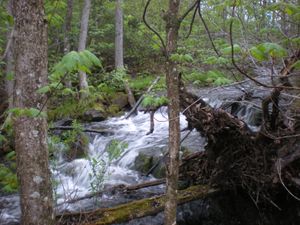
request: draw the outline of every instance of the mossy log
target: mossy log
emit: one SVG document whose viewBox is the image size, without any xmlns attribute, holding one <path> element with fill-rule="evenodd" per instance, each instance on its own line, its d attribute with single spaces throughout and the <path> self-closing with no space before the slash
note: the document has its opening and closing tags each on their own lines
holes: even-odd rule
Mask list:
<svg viewBox="0 0 300 225">
<path fill-rule="evenodd" d="M 125 222 L 134 219 L 156 214 L 163 211 L 166 200 L 166 196 L 164 195 L 143 199 L 120 205 L 116 206 L 112 208 L 104 208 L 93 211 L 81 213 L 72 213 L 60 215 L 57 216 L 57 225 L 72 225 L 76 224 L 87 225 L 107 225 L 117 223 Z M 212 194 L 217 192 L 217 190 L 205 185 L 198 185 L 196 186 L 192 186 L 184 190 L 179 190 L 177 196 L 178 204 L 181 204 L 195 200 L 208 197 Z"/>
</svg>

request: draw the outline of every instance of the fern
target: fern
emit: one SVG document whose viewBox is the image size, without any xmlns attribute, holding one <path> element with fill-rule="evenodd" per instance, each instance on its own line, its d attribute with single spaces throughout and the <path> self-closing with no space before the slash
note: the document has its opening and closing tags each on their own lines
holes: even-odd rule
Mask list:
<svg viewBox="0 0 300 225">
<path fill-rule="evenodd" d="M 157 97 L 150 95 L 146 95 L 143 100 L 142 102 L 142 106 L 145 107 L 158 107 L 168 104 L 168 100 L 167 98 L 163 96 L 161 97 Z"/>
</svg>

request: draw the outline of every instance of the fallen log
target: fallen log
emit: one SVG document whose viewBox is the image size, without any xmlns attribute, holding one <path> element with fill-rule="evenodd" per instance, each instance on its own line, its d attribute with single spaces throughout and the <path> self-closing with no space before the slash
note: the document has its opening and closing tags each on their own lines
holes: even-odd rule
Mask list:
<svg viewBox="0 0 300 225">
<path fill-rule="evenodd" d="M 73 225 L 77 224 L 84 225 L 109 225 L 109 224 L 125 222 L 134 219 L 141 218 L 147 216 L 154 215 L 162 211 L 163 211 L 166 200 L 165 194 L 160 196 L 143 199 L 124 204 L 111 208 L 103 208 L 88 212 L 70 213 L 56 216 L 57 221 L 57 225 Z M 177 201 L 179 205 L 195 200 L 206 198 L 217 192 L 218 190 L 205 185 L 199 185 L 195 186 L 192 186 L 184 190 L 178 191 L 177 197 Z"/>
<path fill-rule="evenodd" d="M 71 204 L 82 200 L 89 199 L 95 197 L 100 196 L 106 193 L 113 192 L 118 192 L 116 191 L 122 192 L 126 192 L 133 191 L 149 187 L 160 185 L 165 183 L 165 179 L 160 179 L 158 180 L 154 180 L 136 184 L 132 185 L 122 185 L 122 184 L 114 186 L 111 187 L 101 191 L 91 193 L 81 197 L 68 200 L 61 203 L 57 204 L 57 206 L 60 206 L 64 204 Z"/>
<path fill-rule="evenodd" d="M 82 129 L 83 132 L 92 133 L 105 134 L 110 133 L 108 134 L 113 134 L 114 132 L 114 131 L 106 129 L 100 129 L 102 130 L 96 129 L 98 130 L 94 129 Z M 50 127 L 49 130 L 74 130 L 74 127 L 70 126 L 57 126 L 53 127 Z"/>
</svg>

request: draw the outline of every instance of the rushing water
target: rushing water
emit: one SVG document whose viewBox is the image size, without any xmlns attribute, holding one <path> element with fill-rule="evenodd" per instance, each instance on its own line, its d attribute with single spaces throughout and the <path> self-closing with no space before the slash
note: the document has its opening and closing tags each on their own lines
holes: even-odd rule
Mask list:
<svg viewBox="0 0 300 225">
<path fill-rule="evenodd" d="M 56 160 L 52 162 L 51 170 L 56 184 L 54 188 L 55 196 L 57 206 L 56 211 L 77 211 L 91 209 L 95 207 L 95 199 L 86 199 L 72 204 L 67 202 L 75 198 L 84 196 L 92 191 L 91 184 L 93 181 L 93 168 L 101 171 L 101 166 L 106 165 L 102 186 L 107 187 L 118 184 L 135 184 L 146 180 L 150 180 L 155 178 L 142 176 L 139 172 L 132 170 L 134 162 L 140 151 L 147 149 L 151 151 L 158 149 L 166 149 L 167 144 L 168 126 L 166 108 L 163 108 L 155 113 L 155 129 L 152 134 L 146 135 L 150 127 L 149 115 L 140 112 L 135 116 L 128 119 L 121 117 L 112 118 L 102 122 L 88 124 L 88 128 L 107 130 L 111 131 L 106 134 L 100 135 L 89 134 L 91 140 L 86 158 L 82 158 L 76 159 L 70 162 L 65 160 L 57 145 L 57 149 Z M 243 95 L 243 90 L 239 88 L 229 87 L 225 87 L 215 91 L 210 89 L 202 89 L 196 93 L 207 101 L 212 107 L 220 107 L 224 102 L 228 101 L 236 100 L 236 97 Z M 15 195 L 0 197 L 0 224 L 7 225 L 18 224 L 20 216 L 19 197 Z M 254 104 L 245 103 L 247 104 L 240 104 L 235 111 L 234 114 L 246 122 L 253 131 L 257 130 L 257 114 L 261 113 Z M 123 202 L 131 201 L 134 197 L 130 195 L 122 195 L 118 194 L 107 194 L 103 195 L 97 199 L 96 207 L 106 206 L 106 207 Z M 107 146 L 113 140 L 117 140 L 127 145 L 119 158 L 109 163 L 108 154 L 106 151 Z M 182 144 L 184 146 L 191 150 L 199 150 L 204 148 L 205 140 L 194 130 Z M 164 191 L 159 187 L 155 187 L 141 190 L 140 197 L 150 196 L 154 193 Z M 187 124 L 183 115 L 180 115 L 181 128 L 185 128 Z M 257 90 L 253 96 L 261 97 L 263 90 Z M 156 218 L 161 222 L 161 214 Z M 181 133 L 183 138 L 187 131 Z M 91 163 L 91 158 L 95 159 L 94 163 Z M 155 222 L 153 220 L 153 224 L 160 224 Z M 247 86 L 250 90 L 252 86 Z M 162 150 L 160 154 L 164 154 Z"/>
<path fill-rule="evenodd" d="M 103 162 L 107 166 L 104 177 L 103 186 L 107 187 L 118 184 L 133 184 L 148 180 L 154 179 L 152 176 L 146 177 L 131 169 L 133 167 L 134 161 L 140 150 L 159 148 L 164 149 L 167 145 L 168 126 L 166 108 L 164 108 L 155 113 L 155 129 L 152 134 L 146 135 L 150 128 L 149 115 L 141 112 L 137 115 L 126 120 L 122 117 L 112 118 L 102 122 L 93 123 L 88 125 L 92 129 L 105 129 L 113 132 L 101 135 L 91 135 L 91 143 L 89 144 L 88 157 L 76 159 L 70 162 L 64 160 L 61 153 L 56 154 L 56 160 L 52 164 L 51 169 L 55 182 L 55 194 L 56 202 L 59 206 L 56 210 L 63 211 L 74 211 L 93 208 L 95 204 L 94 199 L 84 200 L 73 204 L 63 203 L 72 199 L 84 196 L 92 191 L 91 189 L 93 163 L 91 163 L 91 158 L 95 158 L 97 162 Z M 15 195 L 0 198 L 1 205 L 0 224 L 12 224 L 18 221 L 20 216 L 19 201 L 19 197 Z M 106 151 L 106 146 L 113 140 L 117 140 L 127 144 L 127 146 L 122 153 L 120 157 L 108 165 L 108 155 Z M 200 137 L 198 133 L 194 131 L 184 141 L 182 145 L 192 150 L 198 150 L 202 148 L 205 143 L 204 139 Z M 98 201 L 100 205 L 105 204 L 104 206 L 129 201 L 133 196 L 123 196 L 103 195 Z M 187 125 L 184 116 L 180 116 L 181 128 L 185 128 Z M 159 189 L 145 189 L 143 194 L 153 191 L 157 192 Z M 96 169 L 101 170 L 100 165 L 96 164 Z M 182 137 L 188 132 L 182 132 Z"/>
</svg>

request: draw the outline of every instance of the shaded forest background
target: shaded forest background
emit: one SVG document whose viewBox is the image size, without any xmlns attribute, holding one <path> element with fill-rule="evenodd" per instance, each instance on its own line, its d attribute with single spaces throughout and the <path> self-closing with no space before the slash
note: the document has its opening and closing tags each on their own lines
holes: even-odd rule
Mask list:
<svg viewBox="0 0 300 225">
<path fill-rule="evenodd" d="M 300 103 L 299 99 L 300 79 L 299 73 L 300 63 L 300 1 L 255 1 L 221 1 L 215 0 L 199 1 L 183 0 L 178 14 L 183 15 L 176 47 L 168 56 L 162 43 L 169 38 L 166 34 L 166 14 L 168 7 L 168 0 L 150 1 L 143 0 L 112 1 L 99 0 L 83 1 L 46 0 L 44 4 L 48 27 L 48 84 L 38 89 L 38 93 L 44 95 L 47 100 L 47 121 L 50 128 L 57 120 L 67 120 L 72 129 L 63 137 L 54 141 L 73 145 L 82 129 L 75 120 L 82 122 L 101 120 L 124 113 L 131 105 L 127 98 L 131 90 L 135 98 L 140 97 L 157 77 L 161 78 L 154 91 L 158 93 L 165 93 L 167 88 L 165 75 L 168 62 L 176 66 L 185 85 L 181 90 L 181 107 L 188 119 L 189 125 L 208 137 L 207 155 L 191 163 L 191 167 L 203 168 L 203 158 L 209 162 L 200 177 L 211 183 L 211 176 L 221 184 L 220 174 L 214 175 L 216 169 L 224 172 L 235 156 L 231 155 L 234 146 L 248 146 L 241 149 L 242 155 L 248 152 L 252 159 L 264 160 L 270 155 L 269 171 L 274 166 L 275 158 L 283 159 L 283 168 L 287 167 L 286 179 L 290 180 L 292 190 L 297 192 L 300 183 L 295 169 L 299 160 L 299 113 Z M 40 109 L 32 108 L 21 110 L 13 105 L 14 77 L 14 21 L 9 1 L 2 1 L 0 7 L 0 67 L 0 114 L 1 129 L 0 138 L 0 183 L 3 192 L 15 192 L 18 188 L 16 172 L 16 160 L 12 116 L 36 116 L 40 114 Z M 254 134 L 244 127 L 234 118 L 211 109 L 202 101 L 201 110 L 194 105 L 198 98 L 188 93 L 190 85 L 199 89 L 203 87 L 214 87 L 242 82 L 246 78 L 253 80 L 257 87 L 263 87 L 270 90 L 270 95 L 261 100 L 259 107 L 262 112 L 260 131 Z M 118 55 L 116 51 L 116 7 L 118 2 L 123 10 L 124 63 L 115 63 Z M 160 94 L 145 96 L 143 106 L 152 112 L 169 101 Z M 229 177 L 224 183 L 231 181 L 255 185 L 247 190 L 263 186 L 262 181 L 271 185 L 275 178 L 271 176 L 249 180 Z M 81 45 L 85 11 L 87 1 L 91 4 L 90 8 L 85 46 Z M 290 97 L 286 107 L 280 108 L 281 92 Z M 266 168 L 258 168 L 251 176 L 255 177 Z M 230 127 L 233 132 L 228 135 L 222 128 Z M 273 148 L 273 153 L 260 154 L 269 148 Z M 230 142 L 230 135 L 238 138 L 237 142 Z M 194 182 L 200 183 L 199 178 L 191 175 Z M 220 151 L 225 142 L 229 145 L 224 151 Z M 224 164 L 218 165 L 219 153 Z M 271 82 L 263 80 L 263 76 L 270 78 Z M 49 145 L 50 157 L 54 150 Z M 216 117 L 215 123 L 206 124 Z M 144 6 L 151 2 L 146 12 Z M 256 167 L 249 162 L 249 168 Z M 261 150 L 258 154 L 252 149 Z M 81 142 L 87 142 L 83 137 Z"/>
</svg>

